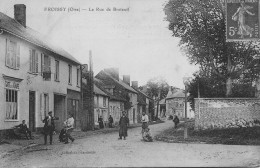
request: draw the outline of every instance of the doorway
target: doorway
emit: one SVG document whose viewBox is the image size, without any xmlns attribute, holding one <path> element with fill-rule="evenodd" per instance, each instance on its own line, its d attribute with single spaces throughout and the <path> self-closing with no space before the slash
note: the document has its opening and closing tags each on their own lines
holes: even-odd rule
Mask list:
<svg viewBox="0 0 260 168">
<path fill-rule="evenodd" d="M 55 120 L 55 128 L 58 132 L 59 131 L 63 128 L 63 122 L 65 121 L 66 117 L 65 99 L 66 97 L 62 95 L 56 94 L 54 94 L 54 116 L 59 118 L 57 119 L 59 120 Z"/>
</svg>

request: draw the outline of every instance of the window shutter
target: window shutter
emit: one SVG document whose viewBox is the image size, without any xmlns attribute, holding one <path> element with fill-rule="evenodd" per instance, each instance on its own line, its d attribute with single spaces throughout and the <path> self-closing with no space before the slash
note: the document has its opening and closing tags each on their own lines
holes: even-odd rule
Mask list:
<svg viewBox="0 0 260 168">
<path fill-rule="evenodd" d="M 32 67 L 32 63 L 33 65 L 32 60 L 32 50 L 30 48 L 29 53 L 30 54 L 29 57 L 30 61 L 29 72 L 33 72 Z"/>
<path fill-rule="evenodd" d="M 35 72 L 38 73 L 38 52 L 35 52 Z"/>
<path fill-rule="evenodd" d="M 43 77 L 44 67 L 44 55 L 45 54 L 41 53 L 41 74 Z"/>
<path fill-rule="evenodd" d="M 19 69 L 20 67 L 20 46 L 17 42 L 17 46 L 16 59 L 16 69 Z"/>
<path fill-rule="evenodd" d="M 51 72 L 51 57 L 49 55 L 48 60 L 48 72 L 52 73 Z"/>
<path fill-rule="evenodd" d="M 45 118 L 43 104 L 44 104 L 43 99 L 43 95 L 41 92 L 40 97 L 40 110 L 41 120 L 43 120 Z"/>
<path fill-rule="evenodd" d="M 7 38 L 6 41 L 6 66 L 9 67 L 10 67 L 11 61 L 11 59 L 10 56 L 11 58 L 9 49 L 10 45 L 10 42 Z"/>
</svg>

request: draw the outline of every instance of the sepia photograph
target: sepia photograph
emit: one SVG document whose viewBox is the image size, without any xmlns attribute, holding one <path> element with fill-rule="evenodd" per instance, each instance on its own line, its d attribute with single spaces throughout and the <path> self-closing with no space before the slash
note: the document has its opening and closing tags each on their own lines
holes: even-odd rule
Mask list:
<svg viewBox="0 0 260 168">
<path fill-rule="evenodd" d="M 260 167 L 260 24 L 260 0 L 43 0 L 0 0 L 0 98 L 0 167 L 17 168 L 67 167 Z"/>
</svg>

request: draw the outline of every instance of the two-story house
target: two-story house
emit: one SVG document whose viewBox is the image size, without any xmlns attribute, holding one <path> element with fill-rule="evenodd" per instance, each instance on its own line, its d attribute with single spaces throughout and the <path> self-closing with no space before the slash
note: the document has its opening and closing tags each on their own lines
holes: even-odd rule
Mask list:
<svg viewBox="0 0 260 168">
<path fill-rule="evenodd" d="M 95 125 L 98 125 L 98 120 L 99 116 L 102 116 L 105 127 L 106 126 L 108 125 L 109 109 L 109 96 L 96 85 L 94 83 L 94 119 Z"/>
<path fill-rule="evenodd" d="M 0 65 L 1 69 L 0 74 L 0 95 L 2 98 L 0 101 L 0 107 L 2 111 L 0 114 L 0 130 L 6 130 L 11 128 L 16 125 L 20 124 L 22 120 L 25 120 L 31 130 L 35 131 L 43 127 L 42 121 L 49 111 L 53 111 L 53 115 L 60 118 L 56 122 L 56 129 L 61 129 L 63 121 L 66 119 L 67 113 L 73 113 L 76 121 L 75 126 L 80 127 L 80 109 L 81 97 L 80 90 L 81 84 L 80 63 L 71 55 L 59 47 L 48 41 L 46 37 L 37 32 L 26 25 L 26 6 L 22 4 L 14 5 L 14 19 L 0 12 Z"/>
<path fill-rule="evenodd" d="M 153 101 L 154 100 L 147 95 L 140 89 L 139 89 L 138 85 L 138 81 L 132 81 L 132 88 L 133 88 L 137 91 L 138 95 L 137 94 L 138 98 L 137 97 L 138 104 L 137 111 L 138 117 L 137 115 L 137 120 L 140 124 L 141 120 L 141 117 L 143 112 L 145 112 L 149 117 L 150 122 L 152 118 L 151 115 L 152 117 L 152 112 L 154 108 Z"/>
<path fill-rule="evenodd" d="M 109 96 L 109 100 L 108 104 L 109 116 L 110 114 L 113 118 L 115 126 L 116 125 L 118 124 L 122 113 L 121 113 L 124 109 L 124 105 L 126 101 L 127 100 L 118 94 L 115 94 L 116 91 L 113 89 L 115 89 L 115 85 L 109 85 L 105 84 L 102 80 L 95 78 L 94 77 L 94 82 L 97 87 Z"/>
<path fill-rule="evenodd" d="M 166 115 L 167 117 L 171 115 L 176 115 L 181 119 L 185 118 L 185 95 L 184 90 L 180 89 L 172 89 L 170 86 L 169 91 L 165 100 L 166 104 Z M 194 117 L 194 113 L 191 108 L 189 102 L 187 102 L 187 116 L 188 118 L 192 118 Z"/>
<path fill-rule="evenodd" d="M 120 97 L 124 102 L 123 109 L 122 106 L 117 110 L 121 113 L 124 109 L 128 114 L 128 118 L 129 116 L 130 123 L 137 123 L 137 97 L 137 93 L 130 85 L 130 76 L 124 76 L 122 81 L 119 77 L 119 69 L 117 68 L 108 68 L 99 72 L 95 77 L 101 81 L 102 81 L 103 85 L 103 87 L 113 94 L 116 97 Z M 112 107 L 111 100 L 110 102 L 110 108 Z"/>
</svg>

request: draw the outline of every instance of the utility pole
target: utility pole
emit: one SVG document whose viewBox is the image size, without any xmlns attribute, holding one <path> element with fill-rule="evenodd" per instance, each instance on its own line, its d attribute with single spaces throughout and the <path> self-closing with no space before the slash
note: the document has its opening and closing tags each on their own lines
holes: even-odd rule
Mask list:
<svg viewBox="0 0 260 168">
<path fill-rule="evenodd" d="M 187 123 L 187 86 L 185 83 L 185 116 L 184 131 L 184 139 L 187 139 L 188 138 Z"/>
</svg>

